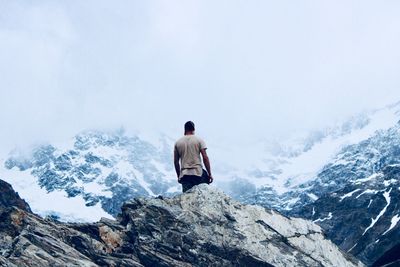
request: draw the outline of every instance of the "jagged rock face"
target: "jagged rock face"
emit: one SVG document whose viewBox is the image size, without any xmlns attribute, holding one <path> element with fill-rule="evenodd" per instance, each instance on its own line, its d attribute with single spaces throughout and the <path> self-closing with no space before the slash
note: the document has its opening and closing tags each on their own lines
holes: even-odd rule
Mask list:
<svg viewBox="0 0 400 267">
<path fill-rule="evenodd" d="M 198 266 L 206 266 L 212 264 L 224 266 L 236 265 L 241 266 L 292 266 L 357 266 L 329 241 L 324 238 L 321 228 L 310 222 L 300 219 L 291 219 L 269 210 L 256 206 L 247 206 L 234 201 L 219 191 L 205 185 L 200 185 L 187 194 L 183 194 L 169 199 L 138 199 L 125 205 L 121 222 L 134 232 L 142 248 L 146 251 L 152 251 L 156 248 L 161 251 L 166 251 L 173 260 L 186 261 Z M 148 260 L 148 264 L 158 264 L 166 256 L 150 253 L 142 255 Z"/>
<path fill-rule="evenodd" d="M 312 204 L 307 205 L 297 212 L 302 216 L 313 220 L 320 225 L 326 230 L 327 236 L 343 249 L 351 253 L 368 265 L 371 265 L 381 257 L 385 258 L 386 252 L 399 245 L 400 235 L 400 227 L 398 223 L 400 220 L 400 166 L 393 165 L 385 168 L 380 172 L 364 179 L 355 180 L 347 183 L 347 187 L 330 194 L 325 195 Z M 394 259 L 400 260 L 400 253 Z"/>
<path fill-rule="evenodd" d="M 23 200 L 19 197 L 18 193 L 17 193 L 13 190 L 11 185 L 2 180 L 0 180 L 0 209 L 9 207 L 14 206 L 26 211 L 31 211 L 29 205 Z"/>
<path fill-rule="evenodd" d="M 323 228 L 331 240 L 344 250 L 354 255 L 370 266 L 392 248 L 399 245 L 400 235 L 400 208 L 399 204 L 400 196 L 400 124 L 383 131 L 379 131 L 369 138 L 357 144 L 344 147 L 332 160 L 329 164 L 325 165 L 318 174 L 316 178 L 284 194 L 279 196 L 269 188 L 264 188 L 255 195 L 242 200 L 249 203 L 255 203 L 263 206 L 276 208 L 288 216 L 294 216 L 313 220 Z"/>
<path fill-rule="evenodd" d="M 319 197 L 315 202 L 307 201 L 300 202 L 288 214 L 314 220 L 323 227 L 329 238 L 346 251 L 351 253 L 368 265 L 372 264 L 392 248 L 399 245 L 400 235 L 400 207 L 399 203 L 400 197 L 400 126 L 398 125 L 388 130 L 379 132 L 372 137 L 358 144 L 347 147 L 337 155 L 336 159 L 322 170 L 318 179 L 308 186 L 307 193 L 313 193 Z"/>
<path fill-rule="evenodd" d="M 115 252 L 115 248 L 119 243 L 112 240 L 113 235 L 117 235 L 116 240 L 120 240 L 120 236 L 124 236 L 119 225 L 114 222 L 103 221 L 90 225 L 69 225 L 43 219 L 37 216 L 22 210 L 15 208 L 10 208 L 0 213 L 1 220 L 0 233 L 0 253 L 2 256 L 0 263 L 3 261 L 3 266 L 117 266 L 142 266 L 134 253 L 119 254 Z M 104 228 L 113 230 L 103 231 Z"/>
<path fill-rule="evenodd" d="M 320 227 L 308 221 L 300 219 L 290 219 L 272 211 L 268 211 L 260 207 L 243 205 L 230 199 L 222 193 L 206 185 L 201 185 L 182 195 L 171 198 L 136 199 L 125 205 L 117 221 L 105 219 L 93 224 L 67 224 L 43 219 L 27 211 L 14 207 L 5 208 L 0 211 L 0 263 L 5 266 L 362 266 L 362 264 L 347 256 L 329 241 L 325 239 Z"/>
<path fill-rule="evenodd" d="M 267 207 L 272 207 L 282 212 L 301 209 L 305 205 L 310 204 L 326 194 L 340 190 L 347 187 L 349 182 L 368 177 L 383 170 L 386 166 L 400 164 L 400 122 L 396 126 L 384 131 L 379 131 L 369 138 L 359 143 L 347 146 L 337 153 L 333 159 L 320 169 L 314 178 L 307 182 L 299 185 L 280 195 L 271 188 L 265 187 L 260 188 L 256 194 L 244 195 L 239 199 L 246 203 L 256 204 Z"/>
</svg>

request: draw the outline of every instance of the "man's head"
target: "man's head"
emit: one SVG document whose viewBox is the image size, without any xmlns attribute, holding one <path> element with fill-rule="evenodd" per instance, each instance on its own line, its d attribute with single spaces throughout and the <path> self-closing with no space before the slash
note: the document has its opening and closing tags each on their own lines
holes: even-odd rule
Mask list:
<svg viewBox="0 0 400 267">
<path fill-rule="evenodd" d="M 193 122 L 191 121 L 187 121 L 189 122 L 186 122 L 184 126 L 185 134 L 193 134 L 193 133 L 195 130 L 195 126 Z"/>
</svg>

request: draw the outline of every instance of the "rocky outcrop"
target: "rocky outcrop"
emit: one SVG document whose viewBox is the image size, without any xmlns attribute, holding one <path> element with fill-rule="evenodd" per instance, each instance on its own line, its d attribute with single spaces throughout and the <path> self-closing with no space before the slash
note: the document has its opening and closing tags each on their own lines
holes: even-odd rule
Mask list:
<svg viewBox="0 0 400 267">
<path fill-rule="evenodd" d="M 0 180 L 0 209 L 6 207 L 14 206 L 20 208 L 18 209 L 24 210 L 30 212 L 31 210 L 28 204 L 23 200 L 19 197 L 18 193 L 15 192 L 10 184 L 2 180 Z"/>
<path fill-rule="evenodd" d="M 300 219 L 291 219 L 269 210 L 256 206 L 243 205 L 231 199 L 216 189 L 204 185 L 200 185 L 189 193 L 167 199 L 138 199 L 126 204 L 123 208 L 121 223 L 129 229 L 134 229 L 141 246 L 145 252 L 141 256 L 151 265 L 157 265 L 164 260 L 164 254 L 153 254 L 154 250 L 166 251 L 171 260 L 189 262 L 197 266 L 214 264 L 218 266 L 229 266 L 233 265 L 250 266 L 349 266 L 355 265 L 329 241 L 324 238 L 320 227 L 310 222 Z"/>
<path fill-rule="evenodd" d="M 104 219 L 94 224 L 67 224 L 45 219 L 33 214 L 28 210 L 17 207 L 3 206 L 0 210 L 0 264 L 6 266 L 363 266 L 359 262 L 340 251 L 333 243 L 325 239 L 320 227 L 306 220 L 285 217 L 276 212 L 256 206 L 243 205 L 231 199 L 211 186 L 200 185 L 184 194 L 171 198 L 135 199 L 125 204 L 119 217 L 115 220 Z"/>
</svg>

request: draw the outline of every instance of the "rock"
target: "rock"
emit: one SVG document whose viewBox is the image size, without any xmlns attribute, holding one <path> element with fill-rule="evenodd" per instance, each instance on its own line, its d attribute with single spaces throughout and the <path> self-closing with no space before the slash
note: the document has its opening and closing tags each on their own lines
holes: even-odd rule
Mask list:
<svg viewBox="0 0 400 267">
<path fill-rule="evenodd" d="M 394 248 L 399 248 L 400 232 L 399 216 L 400 212 L 400 208 L 399 204 L 400 198 L 400 164 L 386 166 L 379 172 L 365 178 L 348 181 L 345 187 L 332 193 L 323 195 L 313 203 L 308 205 L 304 205 L 301 209 L 297 210 L 295 215 L 308 219 L 313 220 L 322 227 L 329 238 L 342 249 L 352 254 L 369 266 L 382 259 Z M 392 253 L 391 260 L 400 260 L 400 253 Z"/>
<path fill-rule="evenodd" d="M 325 239 L 321 228 L 310 221 L 285 217 L 276 212 L 259 207 L 240 204 L 209 185 L 199 185 L 186 193 L 172 198 L 140 198 L 127 202 L 117 220 L 103 219 L 96 223 L 88 224 L 68 224 L 42 218 L 24 209 L 14 206 L 0 209 L 0 264 L 6 266 L 363 266 L 360 262 L 342 252 L 331 242 Z"/>
<path fill-rule="evenodd" d="M 400 253 L 400 244 L 398 244 L 389 250 L 382 256 L 377 260 L 376 260 L 372 266 L 378 266 L 393 267 L 400 266 L 400 261 L 399 257 Z"/>
<path fill-rule="evenodd" d="M 28 211 L 30 212 L 31 210 L 28 204 L 23 200 L 19 197 L 18 193 L 17 193 L 13 190 L 11 185 L 6 182 L 2 180 L 0 180 L 0 209 L 3 208 L 7 208 L 13 206 L 17 207 L 22 210 Z"/>
<path fill-rule="evenodd" d="M 271 210 L 267 210 L 258 206 L 243 205 L 233 200 L 214 188 L 206 185 L 199 185 L 186 193 L 172 198 L 160 199 L 136 199 L 125 204 L 120 219 L 121 223 L 129 229 L 130 234 L 141 247 L 140 256 L 148 265 L 159 265 L 166 261 L 168 266 L 183 262 L 187 262 L 197 266 L 208 266 L 214 264 L 220 266 L 354 266 L 362 265 L 345 255 L 332 243 L 325 239 L 320 227 L 308 221 L 300 219 L 291 219 Z"/>
</svg>

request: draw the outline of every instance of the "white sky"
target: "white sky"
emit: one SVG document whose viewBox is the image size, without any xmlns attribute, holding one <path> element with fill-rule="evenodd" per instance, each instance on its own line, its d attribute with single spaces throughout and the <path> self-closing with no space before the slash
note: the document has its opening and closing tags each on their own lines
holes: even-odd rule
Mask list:
<svg viewBox="0 0 400 267">
<path fill-rule="evenodd" d="M 400 100 L 400 1 L 263 1 L 202 1 L 165 1 L 93 1 L 21 1 L 0 0 L 0 146 L 4 149 L 37 141 L 62 139 L 88 128 L 108 129 L 123 126 L 132 131 L 147 132 L 157 131 L 180 135 L 185 121 L 194 119 L 199 133 L 214 140 L 224 140 L 229 144 L 238 144 L 248 140 L 281 136 L 289 132 L 319 127 L 369 108 L 378 107 Z"/>
</svg>

